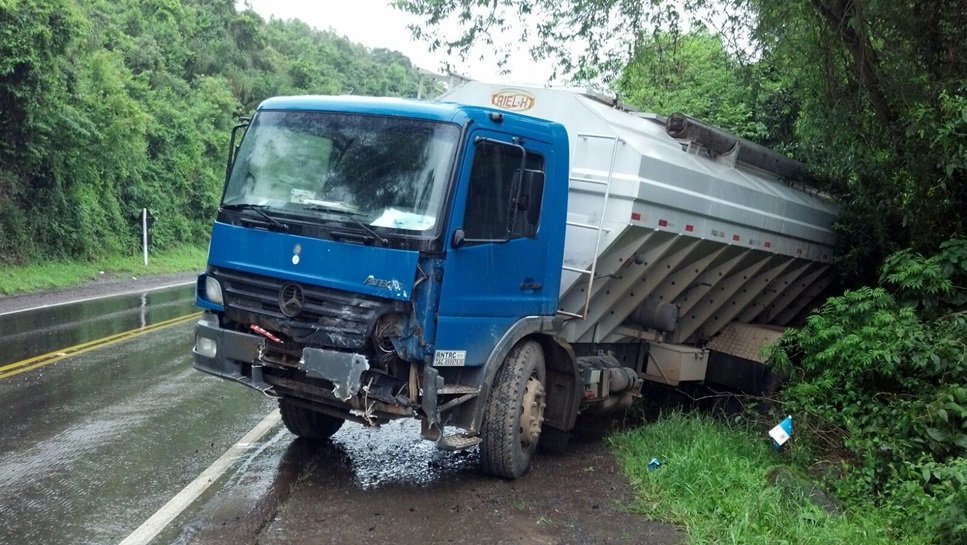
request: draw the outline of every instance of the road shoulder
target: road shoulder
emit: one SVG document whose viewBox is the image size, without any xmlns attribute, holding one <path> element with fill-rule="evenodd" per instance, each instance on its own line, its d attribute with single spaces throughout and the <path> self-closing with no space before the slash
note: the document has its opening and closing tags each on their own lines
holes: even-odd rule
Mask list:
<svg viewBox="0 0 967 545">
<path fill-rule="evenodd" d="M 89 282 L 73 287 L 6 296 L 0 296 L 0 315 L 35 308 L 53 306 L 83 300 L 152 290 L 175 285 L 191 283 L 197 278 L 198 272 L 188 272 L 143 276 L 122 276 L 106 274 Z"/>
</svg>

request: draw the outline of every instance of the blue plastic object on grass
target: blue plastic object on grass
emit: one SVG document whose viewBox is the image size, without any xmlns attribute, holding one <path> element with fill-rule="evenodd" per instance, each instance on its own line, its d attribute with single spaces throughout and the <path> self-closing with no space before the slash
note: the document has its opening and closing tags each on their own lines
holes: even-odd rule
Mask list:
<svg viewBox="0 0 967 545">
<path fill-rule="evenodd" d="M 778 449 L 790 439 L 792 432 L 792 416 L 786 416 L 779 424 L 769 431 L 769 435 L 773 440 L 775 448 Z"/>
</svg>

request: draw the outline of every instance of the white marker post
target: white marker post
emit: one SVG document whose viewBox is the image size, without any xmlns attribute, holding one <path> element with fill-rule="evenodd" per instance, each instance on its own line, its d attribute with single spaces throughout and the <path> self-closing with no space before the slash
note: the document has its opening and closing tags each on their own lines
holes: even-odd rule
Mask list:
<svg viewBox="0 0 967 545">
<path fill-rule="evenodd" d="M 148 226 L 147 224 L 148 212 L 147 208 L 143 208 L 142 213 L 142 235 L 143 257 L 144 266 L 146 267 L 148 264 Z"/>
</svg>

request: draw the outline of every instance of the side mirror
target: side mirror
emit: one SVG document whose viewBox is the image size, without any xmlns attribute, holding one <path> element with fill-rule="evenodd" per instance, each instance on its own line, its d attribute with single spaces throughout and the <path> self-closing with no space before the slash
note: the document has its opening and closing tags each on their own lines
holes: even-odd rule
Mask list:
<svg viewBox="0 0 967 545">
<path fill-rule="evenodd" d="M 543 171 L 525 170 L 522 177 L 520 193 L 525 199 L 528 208 L 522 209 L 527 211 L 527 222 L 533 226 L 536 226 L 539 220 L 541 208 L 544 182 L 545 179 Z"/>
<path fill-rule="evenodd" d="M 535 237 L 539 221 L 542 203 L 543 189 L 545 177 L 543 172 L 535 170 L 522 170 L 515 173 L 512 188 L 508 222 L 511 236 Z"/>
<path fill-rule="evenodd" d="M 225 178 L 226 184 L 231 175 L 231 171 L 241 144 L 241 138 L 247 130 L 251 122 L 251 118 L 242 117 L 237 125 L 234 126 L 231 132 Z"/>
<path fill-rule="evenodd" d="M 451 240 L 451 248 L 457 249 L 463 246 L 465 242 L 466 238 L 465 231 L 461 228 L 457 228 L 453 233 Z"/>
</svg>

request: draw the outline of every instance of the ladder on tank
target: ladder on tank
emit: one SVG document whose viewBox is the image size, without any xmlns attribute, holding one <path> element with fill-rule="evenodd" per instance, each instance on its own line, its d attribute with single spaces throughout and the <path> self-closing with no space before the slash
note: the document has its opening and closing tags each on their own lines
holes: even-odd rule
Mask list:
<svg viewBox="0 0 967 545">
<path fill-rule="evenodd" d="M 575 313 L 559 309 L 557 313 L 563 316 L 580 319 L 585 319 L 588 314 L 598 260 L 598 255 L 600 248 L 603 233 L 611 231 L 604 227 L 604 220 L 612 182 L 618 147 L 618 145 L 624 142 L 615 136 L 591 134 L 578 134 L 576 138 L 587 140 L 593 139 L 608 140 L 612 141 L 611 155 L 606 179 L 602 180 L 583 177 L 572 176 L 569 180 L 590 184 L 604 186 L 604 193 L 598 218 L 597 225 L 570 221 L 565 222 L 567 227 L 596 230 L 593 256 L 590 268 L 585 269 L 564 265 L 563 270 L 567 272 L 573 272 L 578 274 L 578 278 L 573 286 L 577 286 L 584 275 L 588 276 L 587 287 L 583 303 L 579 312 Z"/>
</svg>

